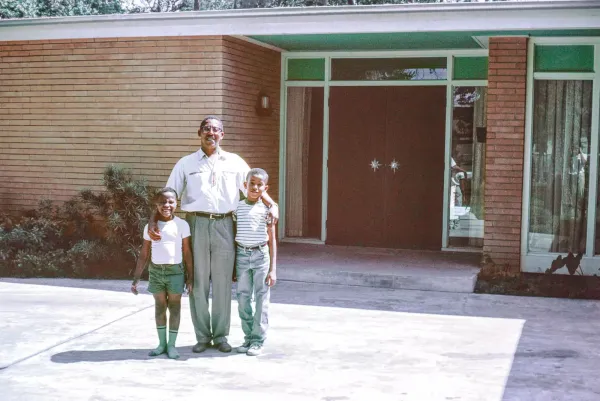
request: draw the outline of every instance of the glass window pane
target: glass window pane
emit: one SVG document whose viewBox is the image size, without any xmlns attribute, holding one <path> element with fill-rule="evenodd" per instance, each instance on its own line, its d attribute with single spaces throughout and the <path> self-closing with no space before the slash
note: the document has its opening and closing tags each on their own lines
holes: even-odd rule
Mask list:
<svg viewBox="0 0 600 401">
<path fill-rule="evenodd" d="M 324 93 L 324 88 L 289 87 L 287 91 L 286 136 L 286 177 L 285 237 L 321 239 L 322 172 Z"/>
<path fill-rule="evenodd" d="M 309 80 L 318 81 L 323 81 L 325 76 L 325 59 L 288 59 L 288 68 L 287 81 L 305 81 Z"/>
<path fill-rule="evenodd" d="M 535 46 L 535 58 L 534 67 L 536 72 L 594 72 L 594 46 L 590 45 L 582 45 L 578 46 Z"/>
<path fill-rule="evenodd" d="M 373 59 L 332 59 L 332 80 L 380 81 L 385 80 L 445 80 L 447 77 L 447 58 L 377 58 Z"/>
<path fill-rule="evenodd" d="M 534 93 L 534 113 L 531 164 L 531 191 L 528 248 L 529 252 L 586 252 L 586 219 L 589 177 L 589 150 L 591 127 L 592 81 L 548 81 L 540 80 L 535 82 Z"/>
<path fill-rule="evenodd" d="M 453 75 L 455 80 L 464 80 L 471 79 L 476 80 L 488 78 L 488 57 L 456 57 L 454 60 Z"/>
<path fill-rule="evenodd" d="M 483 247 L 484 221 L 485 210 L 484 197 L 485 161 L 486 96 L 487 89 L 483 87 L 458 87 L 454 89 L 452 134 L 450 168 L 450 183 L 448 235 L 448 247 L 472 247 L 479 248 Z"/>
</svg>

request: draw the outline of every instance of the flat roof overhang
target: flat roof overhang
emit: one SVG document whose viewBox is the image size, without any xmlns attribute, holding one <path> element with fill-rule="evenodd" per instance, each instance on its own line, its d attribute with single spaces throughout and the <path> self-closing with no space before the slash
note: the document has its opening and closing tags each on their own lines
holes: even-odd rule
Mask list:
<svg viewBox="0 0 600 401">
<path fill-rule="evenodd" d="M 23 41 L 73 39 L 179 36 L 206 36 L 223 35 L 242 36 L 285 51 L 324 50 L 355 50 L 466 48 L 482 48 L 481 42 L 473 37 L 512 35 L 543 36 L 600 36 L 600 1 L 594 0 L 558 1 L 412 4 L 395 5 L 248 9 L 171 13 L 133 14 L 5 20 L 0 21 L 0 41 Z"/>
</svg>

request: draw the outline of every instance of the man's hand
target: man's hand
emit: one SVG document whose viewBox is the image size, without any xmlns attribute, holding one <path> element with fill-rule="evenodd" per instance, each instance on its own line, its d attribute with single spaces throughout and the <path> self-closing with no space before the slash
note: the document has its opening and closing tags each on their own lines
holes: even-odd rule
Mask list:
<svg viewBox="0 0 600 401">
<path fill-rule="evenodd" d="M 266 279 L 266 284 L 270 287 L 274 286 L 275 285 L 277 280 L 276 276 L 276 272 L 273 270 L 269 272 Z"/>
<path fill-rule="evenodd" d="M 154 219 L 150 219 L 148 222 L 148 234 L 150 238 L 154 241 L 159 241 L 161 238 L 161 234 L 157 223 Z"/>
<path fill-rule="evenodd" d="M 234 267 L 232 275 L 232 282 L 237 282 L 237 276 L 235 267 Z"/>
<path fill-rule="evenodd" d="M 191 283 L 191 279 L 190 281 L 186 282 L 185 287 L 186 285 L 186 290 L 188 295 L 191 294 L 193 286 L 192 281 Z"/>
<path fill-rule="evenodd" d="M 134 295 L 138 295 L 137 282 L 133 282 L 135 283 L 132 283 L 131 287 L 131 291 Z"/>
<path fill-rule="evenodd" d="M 279 209 L 277 204 L 273 203 L 269 209 L 268 216 L 267 218 L 270 224 L 276 225 L 278 221 L 279 217 Z"/>
</svg>

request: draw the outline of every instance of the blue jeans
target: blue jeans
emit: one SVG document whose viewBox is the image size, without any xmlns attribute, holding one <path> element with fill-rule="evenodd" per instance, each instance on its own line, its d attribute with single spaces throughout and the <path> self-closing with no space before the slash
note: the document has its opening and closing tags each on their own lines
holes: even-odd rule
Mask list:
<svg viewBox="0 0 600 401">
<path fill-rule="evenodd" d="M 259 248 L 253 249 L 245 249 L 239 246 L 236 247 L 236 262 L 237 292 L 238 308 L 245 340 L 246 342 L 263 344 L 266 338 L 266 334 L 268 327 L 268 311 L 270 296 L 270 289 L 266 283 L 266 279 L 270 268 L 270 257 L 268 244 Z M 255 313 L 253 314 L 251 302 L 253 293 L 255 301 Z"/>
</svg>

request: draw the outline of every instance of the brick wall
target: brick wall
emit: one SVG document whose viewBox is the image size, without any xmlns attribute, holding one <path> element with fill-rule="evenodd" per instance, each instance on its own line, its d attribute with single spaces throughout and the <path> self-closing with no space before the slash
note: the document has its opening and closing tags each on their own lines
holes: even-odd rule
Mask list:
<svg viewBox="0 0 600 401">
<path fill-rule="evenodd" d="M 486 173 L 485 202 L 486 212 L 485 219 L 484 252 L 497 264 L 509 264 L 513 271 L 519 271 L 520 261 L 521 222 L 525 125 L 527 38 L 513 37 L 515 38 L 491 38 L 489 44 L 489 66 L 487 116 Z"/>
<path fill-rule="evenodd" d="M 274 199 L 278 199 L 279 163 L 279 113 L 281 62 L 281 53 L 231 37 L 225 37 L 223 43 L 223 114 L 226 136 L 223 142 L 224 148 L 240 154 L 248 163 L 252 167 L 259 167 L 265 169 L 269 174 L 269 193 Z M 255 109 L 258 96 L 261 91 L 266 93 L 270 97 L 273 110 L 272 116 L 258 116 Z"/>
<path fill-rule="evenodd" d="M 152 185 L 163 186 L 174 163 L 182 156 L 198 149 L 196 131 L 202 117 L 208 114 L 225 115 L 226 124 L 232 121 L 225 143 L 235 145 L 227 148 L 248 157 L 251 153 L 244 148 L 246 135 L 256 134 L 245 130 L 262 124 L 252 115 L 232 112 L 232 101 L 224 108 L 224 89 L 233 75 L 228 65 L 230 57 L 223 54 L 225 44 L 240 54 L 246 46 L 254 57 L 238 80 L 245 82 L 265 79 L 270 70 L 255 62 L 266 53 L 256 46 L 220 37 L 169 37 L 163 38 L 135 38 L 8 42 L 0 43 L 0 195 L 11 210 L 16 211 L 34 207 L 41 198 L 66 200 L 82 188 L 102 189 L 102 170 L 108 163 L 117 163 L 132 169 L 136 175 L 147 178 Z M 270 164 L 273 158 L 271 153 L 263 163 L 261 153 L 251 157 L 252 164 Z M 266 123 L 268 134 L 277 123 L 274 117 Z M 271 79 L 278 83 L 280 74 L 278 69 Z M 279 55 L 268 50 L 270 62 Z M 244 98 L 239 90 L 236 97 Z"/>
</svg>

